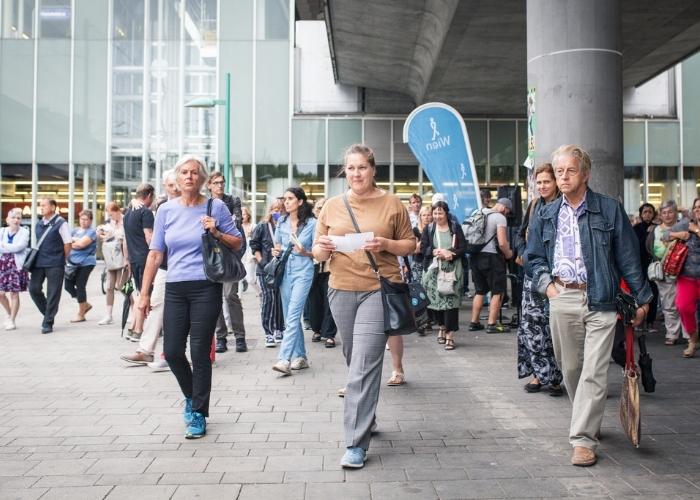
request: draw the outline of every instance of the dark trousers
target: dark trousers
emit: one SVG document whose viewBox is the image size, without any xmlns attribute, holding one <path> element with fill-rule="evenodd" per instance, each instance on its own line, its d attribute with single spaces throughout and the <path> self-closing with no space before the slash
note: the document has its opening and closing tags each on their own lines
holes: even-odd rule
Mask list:
<svg viewBox="0 0 700 500">
<path fill-rule="evenodd" d="M 228 334 L 228 330 L 223 312 L 223 307 L 228 307 L 229 315 L 235 339 L 241 338 L 245 339 L 246 334 L 245 330 L 242 304 L 238 294 L 238 282 L 228 282 L 223 284 L 223 295 L 222 310 L 218 318 L 215 331 L 217 339 L 226 338 Z"/>
<path fill-rule="evenodd" d="M 208 417 L 212 372 L 210 352 L 216 324 L 222 305 L 222 285 L 204 280 L 166 283 L 163 319 L 164 347 L 165 358 L 177 380 L 182 392 L 186 398 L 192 398 L 192 409 Z M 188 335 L 190 339 L 190 355 L 192 362 L 191 368 L 185 353 Z"/>
<path fill-rule="evenodd" d="M 652 281 L 648 281 L 652 291 L 653 295 L 653 300 L 649 305 L 649 309 L 648 313 L 646 317 L 646 322 L 649 327 L 656 321 L 656 317 L 658 312 L 659 292 L 656 282 Z"/>
<path fill-rule="evenodd" d="M 309 296 L 307 302 L 309 306 L 311 328 L 315 332 L 320 332 L 323 338 L 336 338 L 337 329 L 331 313 L 328 297 L 328 285 L 330 273 L 316 273 L 313 280 Z"/>
<path fill-rule="evenodd" d="M 459 308 L 453 308 L 455 309 L 439 310 L 433 310 L 433 317 L 440 327 L 444 327 L 448 331 L 453 332 L 458 331 L 459 327 L 458 318 Z"/>
<path fill-rule="evenodd" d="M 58 310 L 59 305 L 64 274 L 64 266 L 57 267 L 35 268 L 31 273 L 29 288 L 30 295 L 33 301 L 39 310 L 44 316 L 42 327 L 53 326 L 55 316 Z M 45 279 L 47 283 L 47 293 L 45 297 L 43 291 L 43 284 Z"/>
<path fill-rule="evenodd" d="M 266 284 L 262 275 L 258 274 L 256 276 L 261 292 L 261 321 L 266 337 L 273 336 L 275 332 L 284 330 L 284 321 L 281 304 L 281 299 L 279 289 L 274 288 Z"/>
<path fill-rule="evenodd" d="M 93 264 L 88 266 L 79 266 L 72 279 L 65 278 L 64 287 L 67 292 L 74 298 L 76 298 L 78 303 L 84 303 L 87 301 L 86 286 L 89 276 L 95 266 Z"/>
</svg>

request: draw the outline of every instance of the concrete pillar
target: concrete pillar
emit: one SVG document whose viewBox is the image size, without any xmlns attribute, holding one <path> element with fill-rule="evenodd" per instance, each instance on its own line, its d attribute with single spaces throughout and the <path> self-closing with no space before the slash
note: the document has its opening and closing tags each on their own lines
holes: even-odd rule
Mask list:
<svg viewBox="0 0 700 500">
<path fill-rule="evenodd" d="M 590 154 L 592 159 L 592 174 L 589 184 L 592 189 L 622 200 L 623 190 L 622 56 L 620 0 L 527 0 L 527 65 L 528 89 L 535 87 L 535 164 L 549 161 L 551 154 L 558 146 L 568 143 L 578 144 Z"/>
</svg>

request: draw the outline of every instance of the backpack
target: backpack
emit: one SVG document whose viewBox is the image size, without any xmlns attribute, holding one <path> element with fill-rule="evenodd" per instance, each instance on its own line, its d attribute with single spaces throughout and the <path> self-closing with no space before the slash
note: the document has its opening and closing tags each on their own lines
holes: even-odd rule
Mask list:
<svg viewBox="0 0 700 500">
<path fill-rule="evenodd" d="M 496 232 L 487 242 L 486 237 L 486 227 L 487 217 L 492 212 L 484 213 L 487 209 L 483 208 L 477 210 L 469 217 L 465 220 L 462 226 L 466 242 L 466 253 L 472 255 L 480 253 L 486 245 L 490 243 L 495 238 Z"/>
</svg>

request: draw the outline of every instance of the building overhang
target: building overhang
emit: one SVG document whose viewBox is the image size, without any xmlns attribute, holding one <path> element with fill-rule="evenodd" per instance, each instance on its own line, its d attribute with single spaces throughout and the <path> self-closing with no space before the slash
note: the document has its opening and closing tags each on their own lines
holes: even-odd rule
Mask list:
<svg viewBox="0 0 700 500">
<path fill-rule="evenodd" d="M 326 0 L 323 5 L 316 0 L 298 0 L 298 10 L 316 18 L 325 13 L 336 79 L 340 83 L 366 88 L 368 112 L 407 112 L 414 106 L 431 101 L 447 101 L 466 116 L 525 116 L 525 91 L 527 83 L 526 38 L 526 3 L 522 0 L 402 0 L 356 0 L 350 1 Z M 700 46 L 700 2 L 693 0 L 620 0 L 622 21 L 623 87 L 640 85 L 697 51 Z"/>
</svg>

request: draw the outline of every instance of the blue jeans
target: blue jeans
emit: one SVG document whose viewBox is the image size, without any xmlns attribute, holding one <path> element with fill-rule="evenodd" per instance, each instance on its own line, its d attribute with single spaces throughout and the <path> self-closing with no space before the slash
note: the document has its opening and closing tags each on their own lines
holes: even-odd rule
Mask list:
<svg viewBox="0 0 700 500">
<path fill-rule="evenodd" d="M 285 267 L 285 273 L 280 287 L 285 325 L 285 331 L 283 341 L 279 350 L 278 359 L 284 361 L 289 361 L 298 357 L 306 358 L 306 353 L 301 318 L 305 303 L 308 296 L 313 278 L 313 267 L 309 258 L 291 255 Z M 303 259 L 308 260 L 308 262 L 301 261 Z"/>
</svg>

